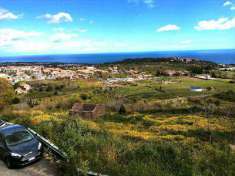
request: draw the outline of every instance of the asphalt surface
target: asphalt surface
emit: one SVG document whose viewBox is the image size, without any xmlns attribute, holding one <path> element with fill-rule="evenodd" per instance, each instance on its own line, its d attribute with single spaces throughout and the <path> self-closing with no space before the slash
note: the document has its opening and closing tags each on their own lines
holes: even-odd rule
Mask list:
<svg viewBox="0 0 235 176">
<path fill-rule="evenodd" d="M 2 161 L 0 161 L 0 176 L 55 176 L 59 175 L 57 174 L 55 165 L 51 163 L 47 160 L 45 159 L 43 159 L 39 161 L 26 167 L 15 169 L 8 169 Z"/>
</svg>

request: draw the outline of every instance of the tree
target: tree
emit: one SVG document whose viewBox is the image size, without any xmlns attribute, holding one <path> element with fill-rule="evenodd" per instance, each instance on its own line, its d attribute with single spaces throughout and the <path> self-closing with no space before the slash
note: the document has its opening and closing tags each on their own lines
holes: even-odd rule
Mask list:
<svg viewBox="0 0 235 176">
<path fill-rule="evenodd" d="M 125 114 L 126 112 L 126 107 L 122 104 L 119 110 L 120 115 L 121 114 Z"/>
<path fill-rule="evenodd" d="M 0 78 L 0 110 L 4 108 L 4 107 L 12 102 L 12 100 L 15 96 L 14 88 L 13 87 L 7 80 L 3 79 Z"/>
</svg>

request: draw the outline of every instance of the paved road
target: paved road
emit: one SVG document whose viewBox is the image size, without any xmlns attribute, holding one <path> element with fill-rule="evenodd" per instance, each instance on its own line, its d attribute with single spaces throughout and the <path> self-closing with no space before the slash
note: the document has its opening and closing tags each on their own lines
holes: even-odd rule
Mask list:
<svg viewBox="0 0 235 176">
<path fill-rule="evenodd" d="M 13 169 L 9 170 L 1 160 L 0 162 L 0 176 L 57 176 L 55 166 L 47 160 L 45 159 L 43 159 L 31 165 L 20 169 Z"/>
</svg>

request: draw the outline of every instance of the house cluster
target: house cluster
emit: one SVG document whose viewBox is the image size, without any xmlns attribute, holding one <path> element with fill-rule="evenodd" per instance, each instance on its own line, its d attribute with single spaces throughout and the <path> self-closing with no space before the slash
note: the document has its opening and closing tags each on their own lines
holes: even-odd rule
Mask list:
<svg viewBox="0 0 235 176">
<path fill-rule="evenodd" d="M 150 74 L 148 74 L 144 72 L 139 72 L 135 70 L 132 69 L 128 70 L 121 70 L 117 68 L 119 67 L 115 66 L 113 66 L 108 68 L 108 73 L 110 73 L 112 75 L 122 74 L 126 75 L 125 77 L 121 77 L 109 78 L 105 80 L 106 85 L 107 84 L 110 84 L 124 82 L 130 82 L 128 83 L 142 80 L 148 80 L 153 78 L 154 77 Z"/>
<path fill-rule="evenodd" d="M 110 84 L 122 82 L 133 82 L 136 80 L 134 78 L 128 77 L 126 78 L 108 78 L 105 82 L 106 84 Z"/>
<path fill-rule="evenodd" d="M 124 74 L 128 75 L 133 78 L 145 79 L 150 78 L 153 76 L 148 74 L 147 74 L 144 72 L 140 72 L 136 70 L 132 69 L 119 69 L 118 66 L 110 66 L 107 71 L 109 73 L 113 75 L 118 74 Z"/>
<path fill-rule="evenodd" d="M 178 63 L 179 61 L 185 63 L 190 63 L 195 61 L 198 59 L 188 58 L 174 57 L 169 61 L 173 62 L 177 61 Z"/>
<path fill-rule="evenodd" d="M 122 83 L 126 82 L 127 83 L 131 83 L 137 81 L 145 80 L 149 80 L 153 78 L 152 75 L 148 75 L 143 73 L 138 75 L 133 76 L 133 74 L 131 77 L 131 75 L 127 77 L 121 78 L 108 78 L 108 79 L 104 81 L 104 83 L 109 84 Z"/>
<path fill-rule="evenodd" d="M 42 65 L 29 65 L 25 66 L 1 66 L 0 69 L 0 78 L 4 78 L 8 80 L 13 84 L 15 84 L 22 81 L 45 80 L 66 79 L 79 79 L 77 78 L 87 79 L 91 77 L 97 72 L 103 71 L 91 66 L 90 67 L 82 66 L 78 67 L 75 69 L 65 69 L 62 67 L 50 67 Z"/>
<path fill-rule="evenodd" d="M 1 73 L 0 77 L 8 79 L 12 84 L 15 84 L 22 81 L 42 80 L 49 79 L 68 78 L 72 79 L 75 75 L 75 73 L 73 71 L 60 69 L 61 68 L 49 68 L 42 66 L 4 66 L 0 67 L 0 73 Z"/>
<path fill-rule="evenodd" d="M 182 71 L 178 70 L 180 71 L 174 70 L 165 70 L 161 72 L 161 75 L 173 77 L 171 76 L 188 76 L 191 74 L 187 71 Z"/>
<path fill-rule="evenodd" d="M 118 66 L 111 66 L 108 68 L 108 72 L 114 74 L 119 74 L 120 73 L 120 69 L 119 71 Z"/>
<path fill-rule="evenodd" d="M 222 71 L 235 71 L 235 67 L 233 66 L 228 67 L 226 66 L 222 66 L 224 67 L 219 69 Z"/>
<path fill-rule="evenodd" d="M 194 77 L 199 79 L 206 80 L 213 80 L 217 79 L 210 76 L 212 75 L 206 74 L 202 74 L 198 75 L 195 75 Z"/>
<path fill-rule="evenodd" d="M 25 83 L 20 83 L 16 89 L 15 88 L 15 92 L 19 95 L 22 94 L 26 94 L 32 89 L 30 85 Z"/>
<path fill-rule="evenodd" d="M 103 74 L 101 73 L 107 74 L 108 72 L 108 71 L 96 68 L 95 66 L 80 66 L 80 67 L 76 69 L 77 74 L 79 77 L 80 78 L 85 79 L 89 79 L 94 77 L 94 75 L 99 75 L 100 73 Z"/>
</svg>

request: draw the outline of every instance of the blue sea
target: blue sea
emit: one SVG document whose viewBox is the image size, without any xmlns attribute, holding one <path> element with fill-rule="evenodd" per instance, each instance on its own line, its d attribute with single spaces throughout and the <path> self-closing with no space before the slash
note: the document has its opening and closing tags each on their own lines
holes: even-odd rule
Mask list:
<svg viewBox="0 0 235 176">
<path fill-rule="evenodd" d="M 0 57 L 0 63 L 7 62 L 30 62 L 51 63 L 70 63 L 85 64 L 83 63 L 92 64 L 96 64 L 110 62 L 120 61 L 125 59 L 136 58 L 149 58 L 172 57 L 176 57 L 193 58 L 208 61 L 210 61 L 222 64 L 235 64 L 235 49 L 231 49 L 229 50 L 211 50 L 189 51 L 177 51 L 147 52 L 143 52 L 121 53 L 115 53 L 93 54 L 78 54 L 56 55 L 40 55 L 28 56 L 6 57 Z"/>
</svg>

